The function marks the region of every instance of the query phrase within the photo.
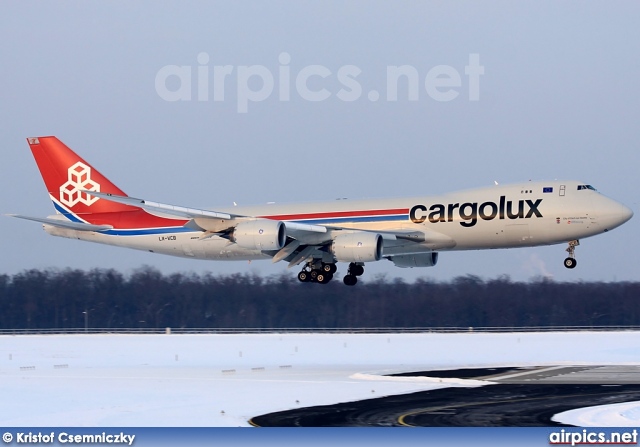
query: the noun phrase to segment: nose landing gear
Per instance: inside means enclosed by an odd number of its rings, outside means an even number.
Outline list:
[[[569,241],[568,246],[569,247],[565,250],[567,251],[569,255],[564,261],[564,266],[569,269],[572,269],[576,267],[577,263],[576,259],[575,258],[575,249],[579,244],[579,240],[572,240],[574,241]]]

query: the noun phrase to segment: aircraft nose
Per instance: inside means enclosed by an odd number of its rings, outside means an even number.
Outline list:
[[[620,215],[621,219],[621,223],[625,223],[626,222],[632,218],[634,214],[632,210],[628,207],[622,204],[620,204],[621,210]]]
[[[599,222],[603,227],[605,232],[609,231],[622,225],[633,217],[634,213],[629,207],[617,201],[607,198],[603,198],[606,200],[599,205],[602,212],[600,215]]]

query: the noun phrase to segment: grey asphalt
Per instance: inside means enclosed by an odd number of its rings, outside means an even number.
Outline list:
[[[293,426],[316,427],[355,426],[490,426],[494,427],[519,426],[556,426],[563,425],[550,420],[555,414],[575,408],[640,400],[640,366],[630,365],[553,365],[532,367],[510,367],[432,371],[396,374],[400,376],[418,376],[479,379],[491,381],[495,384],[479,387],[457,387],[330,405],[296,409],[259,416],[252,418],[251,423],[259,426]]]

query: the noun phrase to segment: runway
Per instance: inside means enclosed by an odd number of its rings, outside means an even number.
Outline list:
[[[394,376],[417,376],[489,380],[492,384],[479,387],[447,388],[340,404],[297,409],[254,417],[250,423],[259,426],[292,426],[315,427],[357,426],[413,426],[436,427],[464,426],[468,427],[549,426],[565,425],[552,420],[554,415],[572,409],[599,405],[620,403],[640,400],[640,367],[620,365],[590,366],[574,366],[512,367],[434,371],[398,374]]]
[[[139,334],[0,335],[0,423],[7,427],[101,426],[106,427],[225,427],[248,426],[250,420],[259,425],[456,425],[547,424],[555,411],[606,402],[637,401],[617,408],[606,407],[561,414],[555,421],[583,426],[637,426],[640,421],[640,399],[634,387],[640,382],[638,355],[640,347],[640,332],[622,331],[614,332],[495,333],[319,334]],[[562,395],[566,406],[556,400],[553,406],[538,409],[539,417],[524,419],[535,402],[539,408],[545,399],[521,400],[550,394]],[[585,402],[569,395],[590,393]],[[405,377],[410,371],[430,377]],[[519,398],[519,408],[506,406]],[[277,417],[261,418],[279,412]]]

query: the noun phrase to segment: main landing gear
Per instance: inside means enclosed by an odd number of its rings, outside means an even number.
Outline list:
[[[579,240],[572,240],[574,241],[569,241],[568,246],[569,247],[565,250],[569,253],[569,255],[564,261],[564,266],[569,269],[572,269],[576,267],[577,263],[577,262],[575,258],[575,247],[579,245]]]
[[[343,279],[344,284],[348,286],[354,286],[357,282],[357,277],[362,275],[364,272],[364,266],[360,264],[350,263],[349,266],[347,275]]]
[[[309,261],[298,275],[299,282],[316,282],[322,284],[326,284],[332,280],[333,275],[337,270],[335,263],[321,263],[318,265]]]
[[[331,281],[337,268],[335,263],[327,263],[316,261],[309,261],[297,275],[300,282],[312,282],[322,284],[326,284]],[[363,275],[364,271],[364,265],[360,263],[350,263],[348,269],[347,275],[343,279],[344,285],[352,286],[357,283],[357,277]]]

